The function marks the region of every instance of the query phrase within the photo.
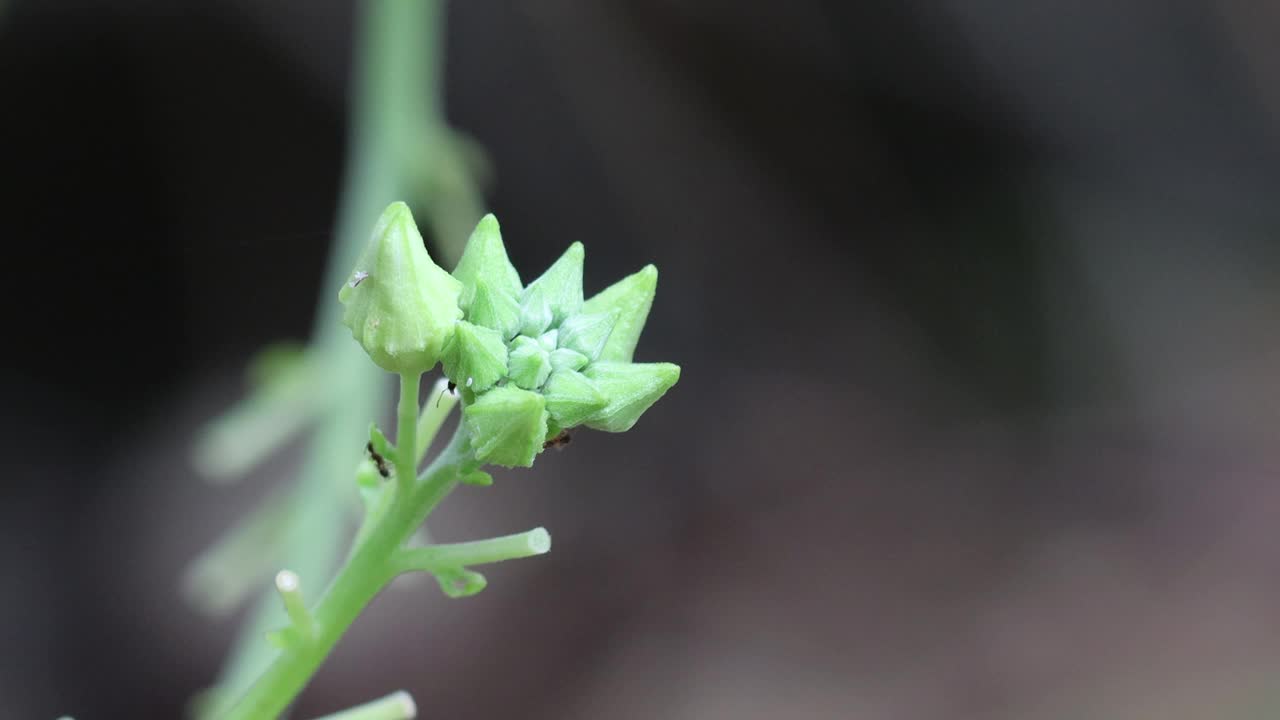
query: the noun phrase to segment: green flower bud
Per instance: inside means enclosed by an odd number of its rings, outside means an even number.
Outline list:
[[[460,320],[451,338],[444,348],[442,358],[444,373],[455,384],[477,393],[487,390],[507,374],[508,355],[507,348],[499,331]]]
[[[471,436],[472,445],[477,461],[508,467],[530,467],[546,438],[548,417],[545,398],[534,392],[507,386],[493,388],[477,397],[476,401],[463,410],[463,420]]]
[[[477,279],[470,305],[466,312],[467,319],[476,324],[496,330],[501,334],[504,340],[515,336],[521,327],[521,314],[517,294],[491,290],[487,282]]]
[[[589,358],[579,352],[566,348],[562,348],[552,351],[549,357],[553,372],[564,370],[579,370],[586,366],[589,362]]]
[[[546,294],[542,288],[537,288],[530,292],[526,292],[522,301],[520,309],[520,331],[524,336],[537,337],[547,330],[554,320],[554,314]]]
[[[655,295],[658,270],[651,264],[639,271],[621,280],[585,302],[582,309],[584,313],[603,313],[616,310],[618,314],[611,333],[597,359],[601,361],[618,362],[629,362],[632,358]]]
[[[630,429],[644,412],[678,381],[681,368],[669,363],[652,363],[642,364],[619,362],[597,362],[587,367],[584,373],[608,398],[608,404],[586,420],[585,424],[589,427],[610,432],[622,432]]]
[[[577,426],[608,405],[608,399],[595,384],[581,373],[571,370],[562,370],[552,374],[546,383],[543,391],[548,411],[555,424],[565,429]]]
[[[379,220],[368,244],[338,296],[346,308],[342,320],[376,364],[388,371],[398,373],[425,372],[435,365],[462,312],[457,303],[462,285],[432,261],[407,206],[397,201],[386,209]]]
[[[543,385],[552,371],[549,354],[538,341],[525,336],[518,336],[512,344],[508,359],[508,367],[507,376],[517,385],[527,390],[535,390]]]
[[[584,355],[590,360],[595,360],[604,348],[611,334],[619,313],[616,309],[605,313],[583,313],[566,319],[559,329],[558,341],[559,347],[576,351]]]
[[[582,244],[575,241],[557,261],[523,291],[525,300],[541,291],[550,307],[554,319],[548,326],[560,323],[566,318],[578,313],[583,304],[583,291],[582,286],[584,251]]]
[[[491,213],[482,218],[471,235],[452,276],[462,283],[463,289],[460,304],[466,311],[471,312],[477,290],[483,281],[491,294],[508,296],[514,299],[519,297],[522,287],[518,273],[509,260],[501,236],[499,224]],[[482,322],[478,324],[494,327]]]
[[[540,346],[549,353],[553,351],[557,348],[559,331],[553,329],[537,337],[537,339]]]

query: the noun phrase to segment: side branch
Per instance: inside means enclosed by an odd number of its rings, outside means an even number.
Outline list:
[[[440,544],[417,548],[405,548],[396,552],[391,561],[391,567],[396,574],[412,571],[423,571],[433,573],[454,571],[466,567],[540,555],[550,551],[551,541],[549,533],[540,527],[526,532],[484,540],[447,544]]]

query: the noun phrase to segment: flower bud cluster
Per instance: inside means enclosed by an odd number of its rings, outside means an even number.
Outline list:
[[[453,275],[445,273],[429,259],[406,207],[398,203],[387,209],[370,245],[339,297],[348,306],[344,320],[378,365],[395,372],[424,372],[440,361],[446,375],[463,394],[463,417],[478,461],[510,467],[530,465],[549,440],[578,425],[613,432],[624,432],[679,379],[680,368],[670,363],[631,363],[656,290],[657,270],[651,265],[585,300],[582,286],[584,251],[576,242],[540,276],[525,286],[508,258],[496,219],[490,214],[479,222]]]

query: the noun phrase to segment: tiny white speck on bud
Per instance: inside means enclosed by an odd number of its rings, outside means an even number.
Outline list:
[[[369,277],[369,273],[365,271],[358,271],[354,273],[352,280],[351,280],[348,287],[354,288],[358,286],[361,282]]]
[[[465,387],[471,387],[474,381],[474,378],[470,377],[468,377],[466,383],[465,382]]]

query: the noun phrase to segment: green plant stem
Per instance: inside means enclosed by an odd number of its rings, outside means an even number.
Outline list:
[[[332,573],[341,555],[343,533],[337,531],[346,513],[349,495],[342,490],[359,455],[368,420],[377,416],[388,375],[370,364],[341,323],[342,308],[334,297],[367,241],[372,224],[390,201],[416,195],[415,184],[424,163],[431,165],[443,159],[418,151],[425,131],[446,125],[441,110],[440,72],[443,53],[443,12],[441,0],[401,1],[380,0],[361,4],[349,157],[334,240],[321,290],[311,351],[325,378],[342,379],[329,393],[308,445],[305,466],[289,497],[290,514],[282,523],[278,561],[310,582],[323,583]],[[240,630],[203,716],[216,714],[227,702],[241,696],[272,660],[273,650],[263,639],[264,634],[284,621],[283,609],[274,592],[262,598]],[[446,246],[444,256],[456,261],[459,248]]]
[[[469,438],[464,427],[459,427],[447,447],[420,476],[410,482],[408,489],[387,512],[375,520],[376,525],[342,568],[313,611],[314,634],[311,642],[300,643],[280,652],[270,666],[224,716],[224,720],[263,720],[276,717],[292,702],[363,609],[397,573],[394,559],[401,546],[445,496],[456,487],[462,474],[473,469]]]
[[[275,583],[291,623],[300,638],[309,639],[314,633],[313,619],[305,601],[298,576],[290,571],[285,570],[277,574]]]
[[[418,441],[419,395],[421,373],[413,372],[400,374],[400,392],[398,405],[395,465],[398,485],[401,490],[408,488],[416,476],[416,467],[418,462],[417,439]]]

